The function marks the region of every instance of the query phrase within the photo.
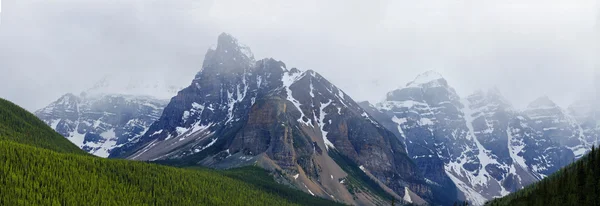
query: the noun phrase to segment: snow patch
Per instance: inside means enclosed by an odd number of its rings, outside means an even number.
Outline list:
[[[521,167],[526,170],[528,168],[523,157],[519,156],[518,154],[522,152],[525,146],[524,141],[523,143],[522,139],[517,139],[513,136],[511,128],[507,128],[508,143],[508,147],[510,156],[513,160],[515,162]]]
[[[104,142],[96,143],[91,142],[87,142],[85,145],[96,149],[92,152],[92,154],[97,156],[106,158],[110,155],[110,151],[117,146],[117,140],[116,135],[113,128],[109,130],[104,132],[99,135],[105,139],[105,141]]]
[[[155,135],[160,134],[164,131],[162,129],[160,130],[155,132],[151,135],[149,136],[151,137]]]
[[[413,203],[409,193],[409,190],[406,186],[404,189],[405,194],[404,195],[403,200],[409,203]]]
[[[58,129],[57,128],[58,123],[59,124],[61,120],[59,119],[55,120],[52,120],[51,124],[50,122],[50,127],[54,130]]]
[[[483,185],[487,182],[490,176],[485,168],[488,165],[492,164],[496,164],[500,165],[494,158],[490,157],[488,150],[484,148],[484,146],[480,143],[475,135],[473,124],[474,119],[473,118],[473,114],[472,110],[467,106],[469,105],[467,101],[463,100],[463,105],[465,105],[463,108],[463,116],[465,120],[467,127],[469,131],[468,138],[474,142],[477,148],[478,152],[477,157],[479,160],[481,167],[477,176],[473,176],[471,183]],[[466,163],[463,160],[462,164]]]
[[[467,184],[462,181],[446,170],[446,173],[451,180],[455,183],[457,187],[464,195],[468,201],[475,205],[484,205],[487,200],[487,199],[480,194],[474,190]]]
[[[184,111],[182,118],[182,121],[185,122],[186,122],[190,115],[190,112],[188,111]]]
[[[377,105],[377,109],[390,110],[394,109],[395,108],[411,108],[416,106],[425,107],[430,107],[425,103],[412,100],[407,100],[405,101],[386,101],[381,103]]]
[[[434,123],[431,119],[427,118],[421,118],[419,121],[419,125],[423,126],[428,125],[434,125]]]
[[[297,121],[303,124],[307,125],[312,126],[312,124],[309,120],[309,122],[305,122],[302,120],[306,117],[304,113],[300,107],[300,102],[293,97],[292,91],[290,88],[292,84],[293,84],[304,76],[306,74],[303,72],[299,72],[291,73],[286,71],[283,75],[282,78],[283,86],[286,90],[287,98],[288,101],[292,102],[301,114],[301,116]]]
[[[324,120],[326,114],[323,110],[333,102],[330,100],[326,103],[322,103],[320,109],[319,121],[318,124],[321,130],[322,135],[327,151],[331,146],[331,148],[335,148],[335,147],[332,142],[329,141],[327,137],[328,132],[324,130],[325,123]]]
[[[198,148],[194,149],[194,153],[197,153],[202,151],[210,147],[215,144],[218,139],[219,138],[215,138],[210,141],[212,142],[210,142],[206,145],[200,148]]]
[[[71,134],[68,139],[76,145],[80,147],[81,148],[83,148],[84,145],[85,133],[83,134],[79,133],[78,130],[78,125],[76,128]]]
[[[304,186],[312,196],[316,196],[315,195],[304,183]]]

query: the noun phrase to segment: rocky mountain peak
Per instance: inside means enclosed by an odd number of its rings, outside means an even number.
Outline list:
[[[254,61],[254,56],[249,47],[241,43],[234,37],[229,34],[225,33],[223,33],[219,35],[218,39],[218,43],[216,49],[217,53],[221,53],[230,54],[227,56],[230,56],[234,58],[239,57],[249,60]],[[237,61],[237,59],[233,59],[231,60]]]
[[[195,79],[198,80],[202,78],[202,75],[227,75],[225,76],[234,75],[239,75],[256,63],[254,56],[249,47],[242,44],[234,37],[227,33],[223,33],[218,36],[217,46],[209,49],[206,53],[201,71],[196,74]]]
[[[441,74],[435,71],[428,71],[419,75],[412,81],[407,84],[406,87],[432,87],[447,86],[447,82],[446,81]]]
[[[266,169],[279,168],[281,179],[308,193],[356,205],[372,205],[374,200],[379,198],[366,189],[359,193],[349,191],[348,179],[355,178],[350,171],[359,171],[373,177],[365,177],[364,180],[380,186],[392,195],[400,197],[415,194],[424,198],[431,198],[431,192],[415,166],[406,154],[406,148],[393,133],[385,129],[340,89],[312,70],[303,71],[295,68],[288,69],[283,62],[268,58],[254,62],[249,49],[245,49],[235,38],[227,34],[220,34],[216,48],[208,50],[202,69],[188,87],[180,91],[171,100],[162,114],[139,139],[116,149],[110,154],[114,157],[153,161],[166,160],[197,164],[217,168],[228,168],[249,165],[257,165]]]
[[[53,102],[46,107],[39,110],[34,113],[39,114],[50,115],[56,111],[75,112],[76,112],[77,108],[77,105],[80,100],[77,96],[71,93],[67,93],[59,98],[59,99]]]

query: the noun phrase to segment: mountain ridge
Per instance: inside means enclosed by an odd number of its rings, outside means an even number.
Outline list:
[[[189,160],[193,163],[216,168],[226,168],[257,164],[265,169],[283,172],[283,180],[308,193],[350,204],[370,204],[386,202],[393,196],[397,198],[409,193],[414,194],[414,200],[431,198],[431,192],[412,162],[405,153],[406,147],[390,132],[373,120],[361,107],[342,91],[313,70],[302,71],[295,68],[288,69],[284,63],[270,58],[254,61],[249,49],[243,46],[233,37],[227,34],[220,34],[216,48],[208,50],[202,68],[189,86],[178,92],[165,109],[162,115],[136,143],[119,148],[113,157],[125,157],[131,159],[161,161]],[[372,185],[385,189],[383,194],[362,188],[352,184]],[[346,158],[361,169],[340,163]],[[352,175],[355,169],[368,176]]]
[[[35,115],[41,119],[53,129],[86,151],[97,156],[108,157],[111,150],[126,142],[135,141],[142,134],[146,131],[148,126],[158,118],[166,104],[166,100],[161,100],[148,96],[143,96],[116,94],[106,94],[102,93],[94,94],[89,94],[84,92],[79,95],[75,95],[71,93],[67,93],[54,102],[43,108],[35,112]]]
[[[441,75],[429,71],[420,75],[415,79],[427,79],[419,84],[409,83],[410,87],[399,88],[388,93],[385,101],[376,104],[364,103],[360,104],[374,117],[403,140],[409,149],[408,153],[425,173],[425,177],[441,186],[446,191],[458,188],[457,199],[466,200],[478,205],[484,204],[486,200],[506,195],[547,176],[588,151],[591,145],[574,119],[564,110],[560,108],[546,96],[534,100],[527,109],[520,111],[514,108],[501,94],[497,88],[492,88],[487,91],[480,90],[463,98],[459,96]]]
[[[0,186],[3,190],[0,196],[0,205],[77,205],[81,204],[96,205],[236,205],[253,205],[257,204],[274,205],[338,205],[334,202],[313,197],[300,191],[294,190],[284,185],[279,185],[263,170],[255,168],[243,168],[238,170],[218,171],[203,169],[186,169],[163,166],[144,162],[99,158],[88,154],[54,131],[31,113],[8,101],[0,98],[0,152]],[[261,177],[260,181],[255,180],[245,181],[246,174]]]

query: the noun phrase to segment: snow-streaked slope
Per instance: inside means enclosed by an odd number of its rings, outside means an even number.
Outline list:
[[[557,142],[573,151],[573,152],[578,159],[591,149],[591,144],[586,139],[583,128],[581,126],[577,121],[575,117],[571,116],[568,112],[557,105],[546,95],[535,100],[531,103],[528,106],[523,112],[526,116],[533,120],[532,125],[535,129],[543,134],[543,136],[548,138],[552,141]]]
[[[239,41],[227,34],[221,34],[216,47],[208,50],[202,67],[189,86],[180,91],[173,97],[161,116],[138,141],[130,143],[118,148],[110,155],[137,160],[164,161],[177,161],[217,168],[228,168],[249,165],[257,165],[270,170],[276,169],[284,174],[286,180],[297,188],[313,195],[336,200],[355,205],[372,205],[383,200],[362,188],[354,188],[363,191],[352,194],[348,191],[349,182],[342,181],[349,175],[338,162],[342,156],[356,165],[361,165],[373,180],[391,194],[400,198],[405,196],[406,191],[415,191],[410,197],[413,201],[421,199],[431,200],[431,192],[415,166],[406,155],[406,147],[390,132],[377,122],[346,94],[319,74],[311,70],[304,71],[294,68],[288,69],[284,63],[270,58],[256,61],[240,49]]]
[[[132,141],[136,141],[160,115],[166,104],[166,100],[160,100],[145,96],[135,96],[112,94],[97,94],[93,95],[89,94],[83,94],[78,96],[71,94],[67,94],[46,107],[35,112],[36,116],[44,121],[56,131],[84,150],[97,156],[104,157],[108,157],[112,150],[122,144]]]
[[[480,205],[491,198],[504,196],[540,179],[568,164],[569,160],[584,153],[589,147],[587,130],[578,123],[576,119],[557,106],[548,98],[541,98],[533,102],[526,111],[516,111],[496,88],[485,91],[479,91],[461,99],[442,76],[435,72],[430,71],[420,75],[406,86],[388,93],[386,100],[375,105],[362,104],[374,117],[405,142],[409,156],[424,170],[425,176],[431,185],[441,186],[441,191],[451,192],[452,187],[459,192],[455,198],[464,199]]]

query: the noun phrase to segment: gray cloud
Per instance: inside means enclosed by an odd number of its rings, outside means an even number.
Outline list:
[[[80,92],[107,74],[128,75],[151,79],[159,78],[176,85],[186,85],[200,68],[204,54],[208,47],[216,42],[216,36],[222,31],[231,33],[252,48],[258,58],[273,57],[301,69],[312,69],[322,74],[357,100],[379,101],[389,91],[407,83],[420,73],[429,70],[438,70],[463,97],[476,90],[496,86],[518,107],[523,107],[530,101],[541,95],[548,95],[561,105],[566,106],[582,95],[589,96],[598,92],[593,89],[595,43],[597,39],[593,30],[599,11],[594,0],[565,1],[561,0],[458,1],[432,0],[425,1],[389,0],[361,1],[333,0],[329,1],[223,0],[216,1],[198,0],[85,0],[37,0],[31,1],[3,0],[2,23],[0,27],[0,66],[2,70],[0,96],[34,110],[44,106],[66,92]]]

